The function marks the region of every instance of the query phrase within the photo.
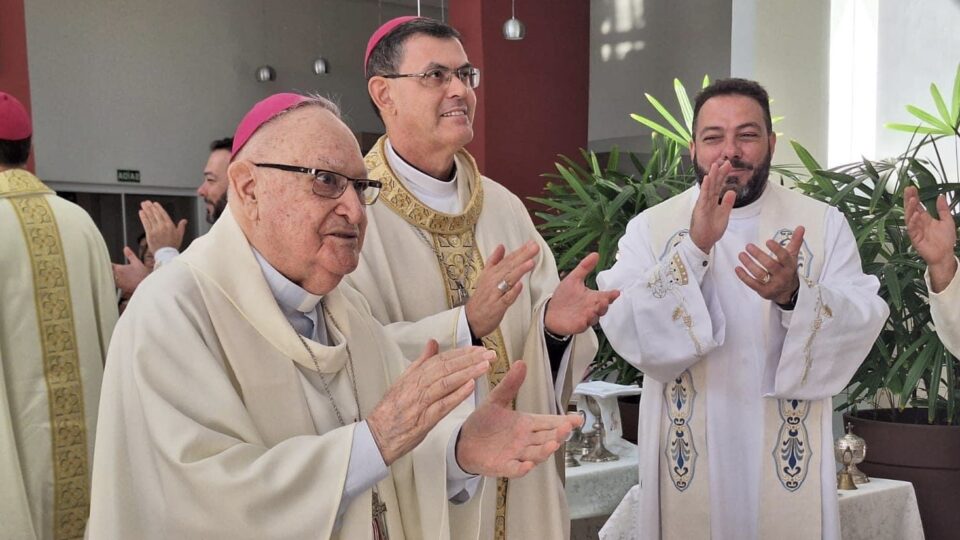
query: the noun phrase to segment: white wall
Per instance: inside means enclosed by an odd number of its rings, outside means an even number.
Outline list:
[[[911,134],[885,129],[883,125],[891,122],[915,124],[920,122],[905,110],[906,105],[912,104],[939,117],[929,90],[930,83],[936,83],[949,108],[954,78],[960,62],[960,0],[902,0],[897,2],[879,2],[878,27],[876,91],[876,124],[877,134],[874,158],[890,157],[901,153],[906,149]],[[957,151],[954,140],[940,146],[948,175],[957,182]]]
[[[289,90],[314,91],[339,96],[348,124],[357,131],[382,130],[368,104],[361,64],[367,38],[383,19],[416,12],[414,7],[385,2],[380,9],[374,0],[116,0],[31,0],[25,3],[28,53],[38,175],[59,185],[69,182],[116,190],[116,169],[140,169],[141,187],[121,186],[128,191],[188,191],[198,186],[211,139],[231,135],[243,113],[256,101],[272,93]],[[268,62],[279,73],[275,83],[257,83],[254,78],[255,67]],[[321,51],[332,67],[330,74],[319,78],[311,72],[314,58]],[[424,15],[440,17],[438,8],[424,8]]]
[[[863,156],[873,159],[887,158],[904,153],[912,135],[888,129],[884,125],[890,122],[916,124],[920,122],[904,109],[910,103],[939,116],[929,90],[931,82],[938,86],[945,100],[949,102],[960,54],[960,1],[952,0],[883,2],[879,0],[833,0],[833,40],[831,44],[831,97],[829,165],[833,166],[858,160]],[[956,146],[950,141],[939,146],[948,178],[957,179]],[[921,155],[930,159],[937,159],[932,151]]]
[[[800,163],[789,143],[791,139],[797,140],[816,157],[822,161],[826,160],[828,124],[830,32],[830,0],[792,0],[786,1],[732,0],[733,7],[731,75],[757,80],[766,88],[772,100],[771,115],[785,117],[773,127],[780,134],[774,159],[775,164]]]
[[[673,86],[673,78],[679,78],[692,96],[698,89],[705,74],[713,79],[728,76],[730,67],[731,7],[730,2],[696,2],[692,0],[591,0],[590,68],[590,92],[588,136],[590,150],[605,151],[616,145],[625,150],[644,151],[649,149],[649,130],[629,117],[633,113],[660,118],[643,95],[649,93],[658,99],[680,119]],[[557,84],[563,84],[562,74],[558,74]]]

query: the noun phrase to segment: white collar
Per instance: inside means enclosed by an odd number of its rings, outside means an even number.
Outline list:
[[[313,294],[307,291],[287,278],[272,266],[256,249],[250,246],[262,270],[268,285],[273,295],[284,312],[298,312],[310,316],[315,314],[316,307],[323,296]]]
[[[390,166],[402,179],[415,188],[415,192],[426,193],[429,198],[437,199],[458,198],[457,181],[459,176],[455,168],[453,179],[446,181],[440,180],[425,173],[409,163],[400,156],[392,146],[388,138],[385,143],[387,161]]]

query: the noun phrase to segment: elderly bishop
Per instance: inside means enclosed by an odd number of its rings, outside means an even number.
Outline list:
[[[237,128],[229,170],[228,208],[211,230],[160,272],[146,278],[118,325],[107,361],[93,470],[90,539],[245,538],[443,539],[449,536],[448,500],[463,502],[479,489],[480,476],[521,476],[554,453],[579,418],[518,413],[508,408],[526,374],[521,361],[472,413],[474,380],[488,369],[492,354],[476,346],[438,352],[436,342],[427,342],[418,359],[408,364],[355,291],[338,283],[356,267],[366,228],[366,207],[376,201],[380,183],[368,179],[356,141],[329,100],[279,93],[255,105]]]

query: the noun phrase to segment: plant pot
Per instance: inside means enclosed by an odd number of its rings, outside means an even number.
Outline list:
[[[927,408],[910,408],[896,413],[897,421],[892,420],[895,411],[888,409],[860,411],[856,415],[844,414],[844,421],[853,423],[855,433],[865,439],[868,446],[865,461],[858,467],[869,476],[909,481],[914,485],[925,535],[928,540],[956,539],[960,526],[960,513],[957,506],[960,489],[960,426],[927,425]]]
[[[634,444],[637,444],[637,438],[639,407],[640,395],[633,396],[625,396],[618,399],[618,402],[624,439]]]

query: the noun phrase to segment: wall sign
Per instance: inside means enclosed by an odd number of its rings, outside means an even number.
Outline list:
[[[140,170],[127,170],[117,169],[117,181],[124,183],[140,183]]]

